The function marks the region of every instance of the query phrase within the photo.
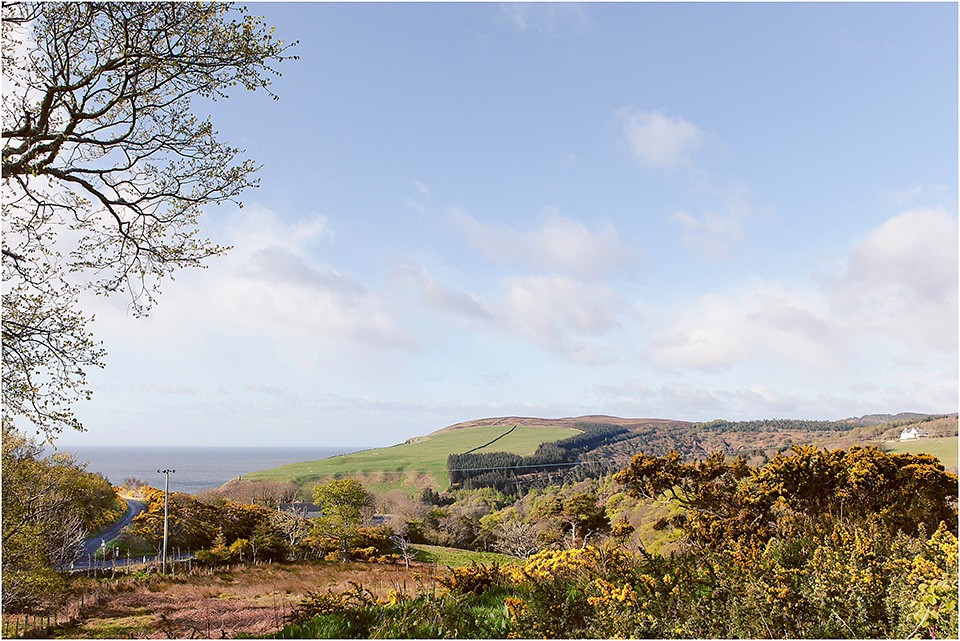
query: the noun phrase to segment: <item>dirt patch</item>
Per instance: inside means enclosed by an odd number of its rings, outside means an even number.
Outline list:
[[[354,581],[383,599],[394,588],[413,594],[419,586],[431,588],[438,569],[431,565],[417,564],[409,570],[403,567],[358,563],[316,563],[276,564],[236,567],[228,570],[199,572],[182,578],[145,582],[134,581],[122,582],[100,597],[98,604],[85,612],[80,620],[59,629],[52,635],[57,638],[232,638],[242,635],[260,636],[271,633],[282,627],[287,616],[308,591],[331,589],[335,591],[349,589]]]

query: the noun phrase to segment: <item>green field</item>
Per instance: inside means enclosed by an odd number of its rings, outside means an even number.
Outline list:
[[[511,426],[500,425],[439,432],[419,438],[412,442],[385,448],[366,450],[320,460],[289,464],[268,470],[252,472],[243,477],[250,480],[292,481],[304,487],[326,479],[353,477],[363,481],[368,490],[379,493],[399,488],[413,494],[428,486],[441,490],[448,488],[449,480],[446,470],[446,460],[450,453],[461,453],[489,442],[508,431]],[[541,443],[559,440],[577,434],[579,430],[567,428],[549,428],[519,427],[492,445],[488,450],[508,452],[523,455],[532,454]]]
[[[473,563],[486,564],[496,563],[501,565],[518,561],[518,558],[503,554],[421,544],[412,546],[416,553],[415,560],[422,562],[452,567],[462,567],[469,566]]]
[[[915,441],[889,443],[889,448],[892,452],[913,454],[926,453],[937,456],[947,469],[956,469],[958,465],[958,436],[949,437],[922,439]]]

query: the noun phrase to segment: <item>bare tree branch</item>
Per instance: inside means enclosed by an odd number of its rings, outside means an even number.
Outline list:
[[[269,91],[274,64],[289,58],[290,45],[276,40],[262,20],[223,3],[7,3],[2,4],[2,50],[5,74],[2,117],[3,223],[3,271],[4,411],[25,418],[51,439],[66,426],[80,428],[69,405],[91,393],[85,389],[85,369],[102,365],[103,351],[85,329],[88,318],[76,308],[79,291],[128,294],[133,314],[143,314],[154,304],[160,281],[178,268],[196,266],[228,249],[199,236],[198,219],[207,205],[236,202],[243,191],[255,185],[256,164],[238,157],[241,152],[219,140],[211,122],[198,120],[191,111],[191,100],[224,98],[232,86]]]

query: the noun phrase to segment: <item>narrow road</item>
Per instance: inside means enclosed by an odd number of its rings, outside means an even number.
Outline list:
[[[83,551],[77,560],[64,570],[70,572],[81,572],[91,570],[98,570],[144,564],[159,563],[160,556],[141,556],[118,558],[118,557],[99,559],[95,556],[98,549],[118,536],[124,527],[130,524],[137,515],[146,510],[147,506],[144,502],[130,499],[124,499],[127,503],[127,511],[121,519],[107,529],[96,535],[85,540],[83,546]],[[168,562],[182,561],[195,558],[193,553],[186,554],[168,554]]]
[[[106,543],[117,537],[123,528],[130,524],[135,517],[146,509],[146,504],[140,501],[129,499],[124,499],[127,503],[127,510],[123,517],[112,526],[96,535],[85,540],[82,554],[83,558],[88,558],[95,554],[96,550]]]

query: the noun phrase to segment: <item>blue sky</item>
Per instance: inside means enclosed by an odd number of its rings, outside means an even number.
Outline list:
[[[194,106],[197,113],[211,116],[220,135],[263,165],[260,188],[245,193],[245,208],[213,207],[202,224],[205,235],[235,248],[206,269],[179,273],[149,318],[133,319],[121,298],[86,301],[97,317],[94,329],[109,353],[107,369],[90,374],[95,399],[76,408],[89,432],[63,435],[61,443],[385,446],[467,419],[506,415],[557,417],[597,413],[696,420],[780,417],[835,419],[875,412],[957,411],[957,4],[682,4],[350,4],[268,3],[248,5],[296,46],[300,60],[283,63],[273,87],[279,101],[257,92]]]

